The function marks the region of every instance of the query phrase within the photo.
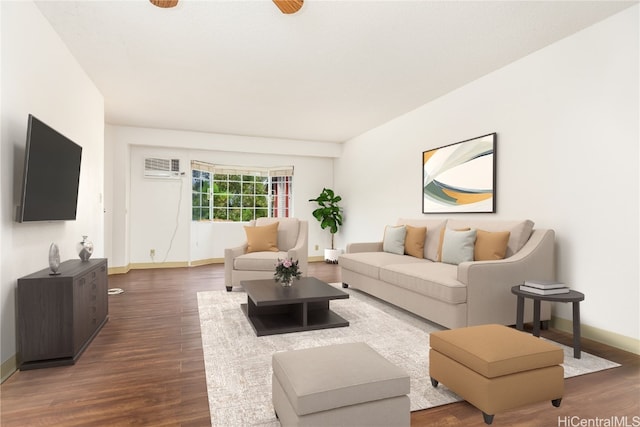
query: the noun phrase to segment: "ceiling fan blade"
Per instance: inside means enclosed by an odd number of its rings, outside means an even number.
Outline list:
[[[287,14],[292,14],[298,12],[303,5],[304,0],[272,0],[281,11],[282,13]]]
[[[176,6],[178,2],[178,0],[150,0],[150,2],[154,5],[158,7],[165,8],[171,8]]]

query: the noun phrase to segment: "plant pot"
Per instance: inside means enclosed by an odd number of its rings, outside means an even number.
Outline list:
[[[341,249],[325,249],[324,252],[324,259],[326,263],[328,263],[337,264],[338,262],[339,255],[342,254],[343,250]]]

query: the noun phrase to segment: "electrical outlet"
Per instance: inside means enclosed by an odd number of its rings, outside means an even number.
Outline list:
[[[155,257],[155,249],[150,249],[150,256],[151,258]]]
[[[316,252],[319,248],[319,245],[316,244],[315,247]]]

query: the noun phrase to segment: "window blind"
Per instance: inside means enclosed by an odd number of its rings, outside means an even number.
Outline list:
[[[191,160],[191,168],[216,174],[243,175],[249,175],[270,177],[289,176],[293,176],[293,166],[268,167],[246,166],[220,165],[201,161]]]

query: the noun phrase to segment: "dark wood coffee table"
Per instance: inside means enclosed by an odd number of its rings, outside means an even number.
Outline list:
[[[336,299],[348,299],[349,295],[341,290],[313,277],[306,277],[294,281],[292,287],[284,287],[273,279],[241,281],[241,285],[247,293],[247,304],[241,304],[241,308],[247,317],[257,336],[261,336],[349,326],[349,322],[329,309],[329,301]]]

